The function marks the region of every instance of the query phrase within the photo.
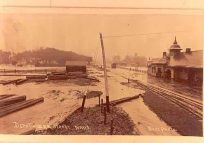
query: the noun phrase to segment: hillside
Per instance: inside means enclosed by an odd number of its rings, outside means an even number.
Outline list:
[[[11,53],[0,51],[0,55],[3,55],[0,61],[1,64],[6,64],[10,63],[16,65],[14,64],[21,65],[25,65],[30,64],[28,65],[45,66],[64,66],[66,61],[68,60],[77,61],[77,60],[88,61],[88,62],[92,61],[92,58],[90,57],[78,54],[71,51],[66,51],[60,50],[53,48],[41,48],[36,50],[30,51],[26,51],[19,53],[15,53],[11,55]]]

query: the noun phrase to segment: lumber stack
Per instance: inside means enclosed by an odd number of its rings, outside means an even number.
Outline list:
[[[51,80],[66,80],[67,78],[67,76],[65,72],[53,72],[49,74],[47,74],[48,79]]]
[[[36,104],[44,101],[44,98],[42,97],[36,99],[32,99],[26,100],[26,96],[19,96],[12,94],[3,94],[5,95],[0,95],[0,117],[2,117],[6,115],[10,114],[14,112],[16,112],[25,108],[27,108]]]
[[[10,84],[14,84],[18,81],[22,79],[16,79],[14,80],[9,80],[2,83],[4,85]]]
[[[44,98],[42,97],[37,99],[32,99],[22,102],[21,102],[17,104],[12,105],[2,108],[0,108],[0,117],[7,115],[14,112],[18,111],[22,109],[27,108],[36,104],[44,101]]]
[[[49,75],[48,78],[50,80],[66,80],[67,78],[67,76],[65,75]]]
[[[48,77],[45,75],[30,75],[26,76],[26,79],[46,79]]]

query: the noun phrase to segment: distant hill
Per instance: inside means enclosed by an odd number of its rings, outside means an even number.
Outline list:
[[[11,53],[9,52],[7,52],[0,50],[0,64],[9,64],[10,62],[10,57]]]
[[[60,50],[53,48],[39,48],[41,49],[30,51],[26,51],[19,53],[13,54],[11,57],[11,53],[0,51],[0,54],[3,53],[5,59],[7,59],[7,61],[1,60],[0,62],[5,62],[2,64],[10,63],[20,65],[25,65],[27,64],[39,66],[64,66],[66,61],[68,60],[75,61],[80,60],[84,61],[88,61],[88,62],[92,61],[92,58],[90,57],[78,54],[71,51],[66,51]],[[12,58],[7,58],[10,57]]]

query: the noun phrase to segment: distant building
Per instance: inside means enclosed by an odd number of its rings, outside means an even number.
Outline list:
[[[117,63],[112,63],[111,66],[111,68],[116,68],[117,67]]]
[[[187,47],[185,52],[181,52],[182,48],[181,50],[180,44],[179,46],[175,37],[175,40],[173,44],[169,49],[169,53],[163,52],[163,57],[149,60],[147,64],[148,68],[148,74],[153,76],[165,78],[169,79],[173,79],[179,81],[184,81],[188,82],[192,84],[197,84],[201,85],[203,81],[203,50],[191,51],[191,49]]]
[[[72,72],[81,72],[86,73],[87,69],[88,62],[86,61],[66,61],[66,71],[67,73]]]

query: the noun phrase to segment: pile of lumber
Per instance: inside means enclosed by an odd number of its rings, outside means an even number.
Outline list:
[[[9,80],[1,82],[1,84],[5,85],[12,84],[19,85],[24,83],[29,80],[27,79],[16,79],[14,80]]]
[[[67,75],[49,75],[48,78],[50,80],[66,80],[68,78]]]
[[[36,104],[44,101],[44,98],[43,97],[35,99],[32,99],[26,100],[26,96],[18,96],[14,94],[3,94],[5,95],[0,95],[0,117],[2,117],[9,114],[16,112],[25,108],[27,108]]]
[[[22,79],[16,79],[14,80],[10,80],[2,82],[3,85],[14,84],[18,81]]]
[[[48,79],[51,80],[66,80],[68,78],[65,72],[53,72],[49,74],[47,74]]]
[[[46,79],[47,77],[47,75],[30,75],[26,76],[26,79]]]

